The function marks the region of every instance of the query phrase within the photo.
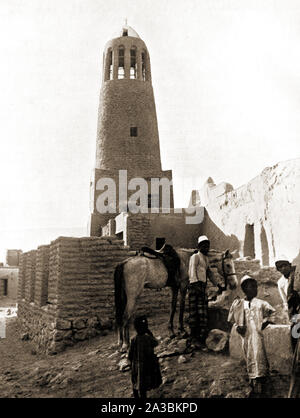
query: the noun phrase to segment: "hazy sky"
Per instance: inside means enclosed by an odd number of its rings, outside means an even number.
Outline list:
[[[21,248],[27,250],[50,240],[45,228],[56,228],[59,232],[67,228],[86,228],[89,214],[89,184],[91,171],[94,165],[99,92],[101,84],[102,56],[104,45],[121,27],[125,18],[145,42],[150,53],[153,82],[159,129],[163,169],[172,169],[176,207],[187,206],[191,189],[200,187],[210,175],[216,182],[227,181],[238,187],[257,175],[264,167],[273,165],[279,161],[299,157],[300,119],[300,0],[276,0],[180,0],[1,0],[0,5],[0,119],[1,162],[0,167],[0,262],[3,248]],[[36,229],[34,236],[28,229]]]

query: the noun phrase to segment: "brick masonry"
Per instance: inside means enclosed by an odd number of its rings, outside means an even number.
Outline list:
[[[47,246],[41,246],[36,250],[24,253],[21,258],[18,295],[18,319],[22,334],[27,334],[36,351],[51,354],[61,351],[66,347],[85,339],[91,338],[101,333],[103,329],[112,328],[114,319],[114,285],[113,276],[116,265],[134,254],[115,237],[102,237],[74,238],[60,237]],[[146,289],[137,305],[137,313],[151,315],[169,311],[171,297],[169,288],[159,290]]]

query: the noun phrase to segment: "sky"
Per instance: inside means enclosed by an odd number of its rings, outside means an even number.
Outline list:
[[[123,25],[125,18],[145,42],[150,53],[152,77],[157,113],[163,170],[173,169],[175,207],[187,207],[192,189],[199,189],[210,175],[216,183],[227,181],[237,188],[255,177],[266,167],[281,161],[300,157],[300,1],[294,0],[89,0],[1,0],[0,5],[0,223],[0,261],[4,259],[5,248],[21,248],[25,251],[50,241],[60,235],[85,234],[89,216],[89,182],[95,158],[97,119],[102,72],[102,57],[104,46]]]

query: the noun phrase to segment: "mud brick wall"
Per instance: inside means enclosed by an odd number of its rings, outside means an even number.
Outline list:
[[[18,277],[18,302],[20,302],[24,297],[25,299],[25,286],[26,266],[26,261],[27,253],[23,253],[20,257],[20,265]]]
[[[25,300],[28,302],[33,302],[34,300],[35,284],[35,280],[36,258],[36,250],[32,250],[27,254],[26,261],[25,283]]]
[[[19,282],[18,318],[23,338],[29,338],[37,351],[51,354],[61,351],[68,345],[72,345],[78,341],[90,338],[100,333],[107,328],[111,328],[114,317],[114,285],[113,276],[116,265],[129,257],[129,247],[124,247],[123,242],[114,237],[106,237],[72,238],[60,237],[48,246],[41,246],[35,251],[31,251],[23,255],[20,268],[22,277],[25,277],[25,300],[22,296],[23,280]]]
[[[150,236],[150,228],[151,226],[150,217],[144,214],[136,214],[133,216],[128,216],[127,221],[127,231],[129,231],[128,238],[127,242],[131,249],[138,250],[145,246],[150,246],[152,243],[152,239]]]
[[[123,242],[114,238],[108,237],[108,239],[92,237],[88,238],[75,239],[69,238],[58,242],[59,264],[57,271],[57,281],[58,285],[57,298],[57,303],[58,317],[67,319],[95,317],[96,313],[100,317],[113,317],[114,295],[114,287],[113,276],[116,265],[128,257],[129,253],[127,248],[124,247]]]
[[[34,302],[39,306],[47,305],[48,297],[48,287],[49,267],[50,245],[46,245],[38,247],[36,257],[36,266],[35,287]]]

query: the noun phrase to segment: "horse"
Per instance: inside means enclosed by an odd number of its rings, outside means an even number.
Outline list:
[[[168,277],[168,273],[163,261],[159,258],[150,257],[140,254],[128,258],[116,266],[114,274],[115,296],[115,313],[116,325],[118,332],[118,342],[122,352],[128,351],[129,345],[129,328],[130,322],[135,313],[137,300],[142,294],[144,287],[155,289],[160,289],[166,286]],[[180,260],[180,265],[175,278],[175,282],[171,289],[172,293],[170,317],[168,327],[174,337],[174,333],[173,322],[177,304],[178,292],[180,293],[179,332],[185,333],[183,320],[184,318],[185,300],[189,282],[188,272],[189,260],[195,249],[175,249]],[[225,291],[217,297],[216,303],[222,304],[222,300],[225,299],[229,292],[237,288],[238,281],[236,276],[232,254],[227,250],[224,252],[214,250],[210,250],[208,254],[210,266],[214,272],[215,276],[218,274],[223,278]]]

